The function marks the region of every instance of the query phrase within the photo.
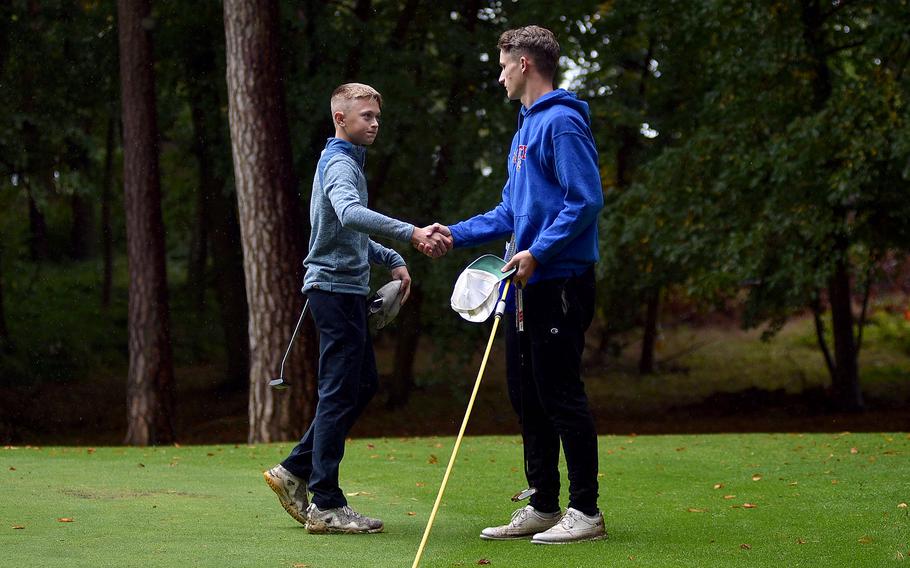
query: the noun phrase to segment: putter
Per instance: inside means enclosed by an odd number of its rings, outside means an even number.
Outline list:
[[[281,363],[280,369],[278,377],[269,381],[269,386],[277,390],[284,390],[290,388],[290,383],[284,378],[284,367],[295,339],[299,331],[302,322],[307,312],[309,300],[307,299],[301,313]]]
[[[511,497],[511,501],[515,502],[519,502],[529,498],[533,495],[537,493],[537,488],[530,487],[521,491],[520,491]]]

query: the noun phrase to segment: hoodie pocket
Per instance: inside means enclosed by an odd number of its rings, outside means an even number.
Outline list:
[[[539,232],[539,228],[529,215],[519,215],[515,217],[514,225],[514,229],[516,237],[516,242],[519,243],[520,250],[529,248],[534,242]]]

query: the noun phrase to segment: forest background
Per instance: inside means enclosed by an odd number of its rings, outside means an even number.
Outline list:
[[[561,84],[590,102],[603,182],[597,316],[588,336],[586,375],[599,422],[606,430],[909,429],[910,372],[910,123],[910,3],[905,0],[594,1],[242,0],[219,2],[0,0],[0,441],[9,444],[59,442],[154,444],[193,441],[264,442],[296,438],[310,421],[315,403],[315,333],[307,320],[285,369],[295,388],[283,393],[269,390],[303,303],[300,286],[308,233],[307,208],[314,165],[331,129],[327,100],[334,86],[350,80],[373,84],[384,96],[382,132],[367,159],[371,208],[419,225],[460,220],[498,203],[518,108],[499,87],[496,40],[504,29],[535,23],[555,30],[563,51]],[[452,284],[465,263],[489,250],[456,250],[442,261],[430,261],[401,243],[386,243],[403,252],[414,280],[413,296],[392,326],[376,334],[383,388],[361,430],[372,435],[452,433],[464,404],[487,328],[460,321],[447,307]],[[512,432],[517,428],[501,388],[502,365],[494,365],[476,432]],[[377,268],[375,286],[389,277]]]

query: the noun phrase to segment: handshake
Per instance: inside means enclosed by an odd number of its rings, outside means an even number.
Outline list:
[[[438,258],[444,256],[453,246],[453,239],[450,231],[447,226],[435,223],[423,228],[415,228],[412,234],[411,241],[412,245],[420,252],[431,258]]]

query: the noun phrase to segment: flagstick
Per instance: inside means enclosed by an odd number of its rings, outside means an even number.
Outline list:
[[[417,568],[426,544],[451,472],[478,392],[497,329],[505,308],[505,300],[511,280],[506,280],[496,311],[494,323],[468,405],[451,455],[439,490],[414,561],[411,568]]]

